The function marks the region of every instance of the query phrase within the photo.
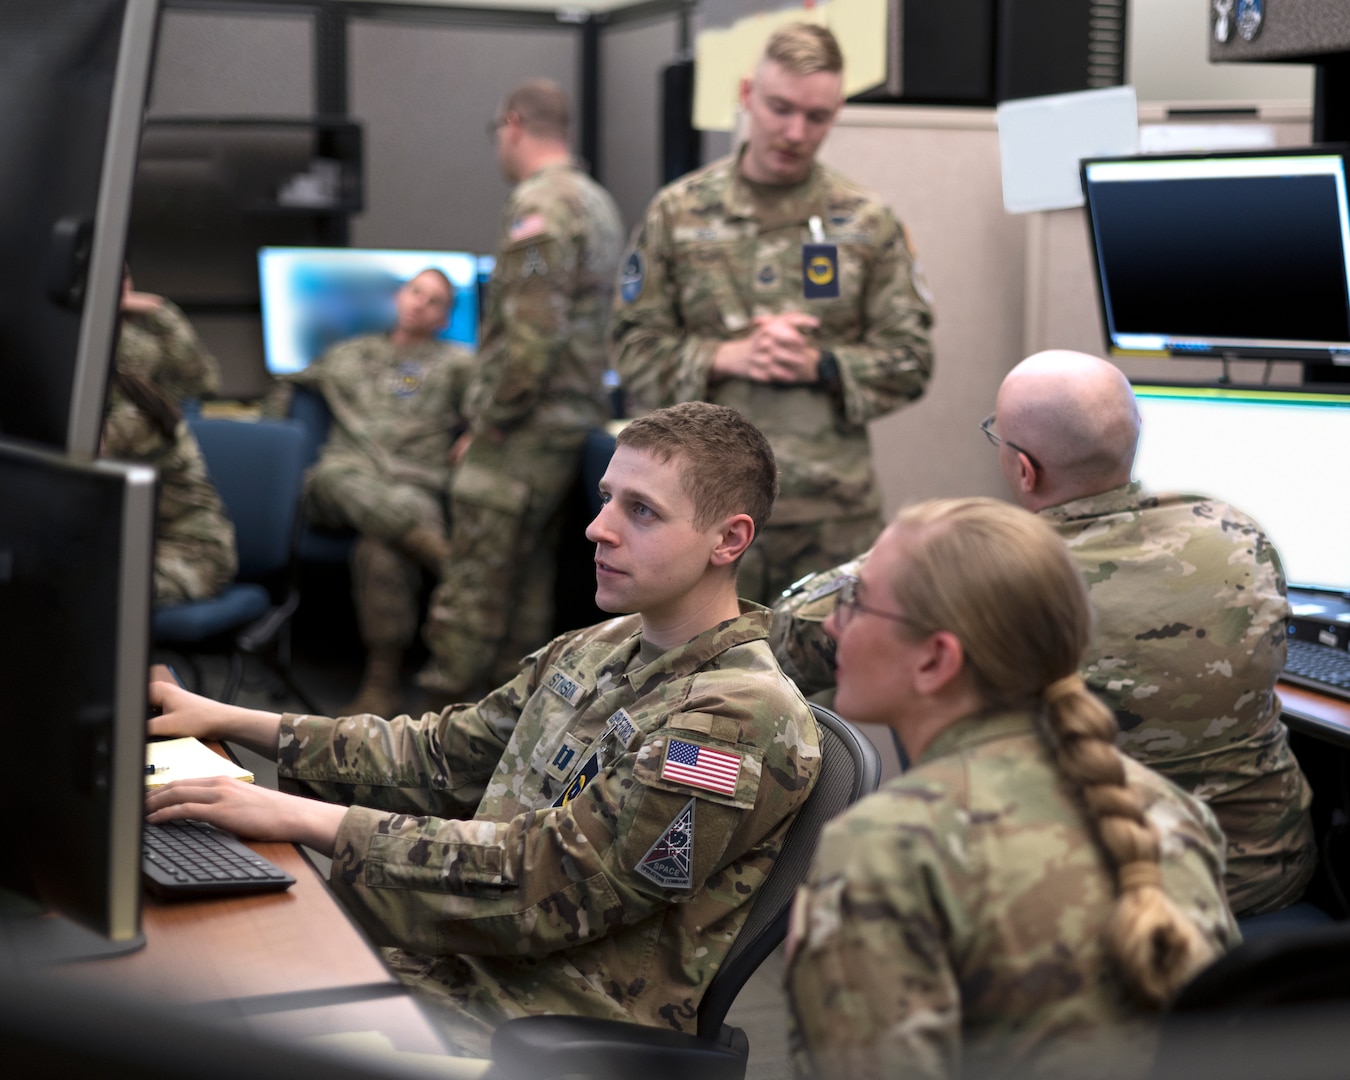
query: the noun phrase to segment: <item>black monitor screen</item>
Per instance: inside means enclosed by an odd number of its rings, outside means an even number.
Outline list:
[[[1134,476],[1154,492],[1179,491],[1204,494],[1228,501],[1258,521],[1279,551],[1290,585],[1350,593],[1350,501],[1339,496],[1327,479],[1350,445],[1350,394],[1259,388],[1135,385],[1142,424]]]
[[[106,383],[114,349],[128,206],[158,12],[158,0],[5,0],[0,5],[0,277],[0,434],[91,456],[97,451]]]
[[[1109,351],[1116,356],[1162,355],[1327,361],[1350,354],[1350,231],[1344,159],[1338,152],[1304,151],[1279,153],[1119,159],[1084,162],[1083,176]]]
[[[0,937],[40,952],[45,947],[36,928],[61,924],[55,919],[15,923],[14,895],[53,911],[115,945],[130,946],[139,940],[140,842],[145,780],[145,725],[154,515],[155,473],[148,467],[86,462],[0,440],[0,722],[9,768],[0,790],[0,814],[11,824],[0,869],[0,887],[8,891]]]

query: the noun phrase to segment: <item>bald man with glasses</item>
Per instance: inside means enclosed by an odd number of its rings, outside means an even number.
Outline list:
[[[1285,579],[1278,554],[1256,522],[1221,500],[1194,494],[1153,494],[1131,479],[1141,422],[1130,383],[1113,364],[1086,354],[1058,350],[1035,354],[1013,368],[1000,387],[995,410],[979,426],[999,454],[999,466],[1014,502],[1051,520],[1084,570],[1098,622],[1096,638],[1080,666],[1083,677],[1117,714],[1120,748],[1209,804],[1229,840],[1225,884],[1235,916],[1276,912],[1301,898],[1316,865],[1316,853],[1309,812],[1311,791],[1290,750],[1274,686],[1285,661],[1288,608]],[[857,604],[849,588],[864,557],[796,584],[776,606],[772,645],[781,665],[807,694],[833,686],[834,644],[821,625],[836,604]]]

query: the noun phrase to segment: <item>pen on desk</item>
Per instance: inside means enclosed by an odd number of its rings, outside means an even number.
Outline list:
[[[145,773],[149,775],[168,771],[169,766],[165,765],[146,764],[145,769]]]

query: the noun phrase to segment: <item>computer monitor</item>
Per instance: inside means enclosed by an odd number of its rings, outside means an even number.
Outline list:
[[[1300,361],[1317,365],[1350,362],[1350,234],[1345,159],[1339,150],[1303,149],[1084,160],[1081,169],[1107,347],[1114,357],[1188,357]]]
[[[263,247],[258,258],[266,368],[273,376],[301,371],[331,345],[358,335],[388,331],[395,322],[394,297],[400,287],[422,270],[433,268],[443,270],[455,288],[454,308],[441,338],[475,350],[478,342],[478,256],[465,252],[372,249]]]
[[[1192,492],[1222,498],[1258,521],[1279,551],[1290,586],[1350,594],[1350,503],[1340,491],[1337,467],[1350,443],[1350,393],[1318,393],[1262,388],[1136,385],[1134,389],[1142,420],[1141,437],[1133,474],[1150,490]]]
[[[0,879],[0,966],[125,952],[140,946],[141,853],[156,473],[148,467],[100,461],[84,462],[32,446],[0,440],[0,723],[8,766],[0,791],[0,816],[9,824]]]
[[[97,450],[116,335],[124,246],[135,164],[157,23],[160,0],[26,0],[0,3],[0,265],[0,436],[52,446],[89,458]]]

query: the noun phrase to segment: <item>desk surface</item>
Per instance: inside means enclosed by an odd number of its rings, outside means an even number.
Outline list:
[[[1276,685],[1283,709],[1283,718],[1289,728],[1331,742],[1350,747],[1350,703],[1302,687],[1281,681]]]

